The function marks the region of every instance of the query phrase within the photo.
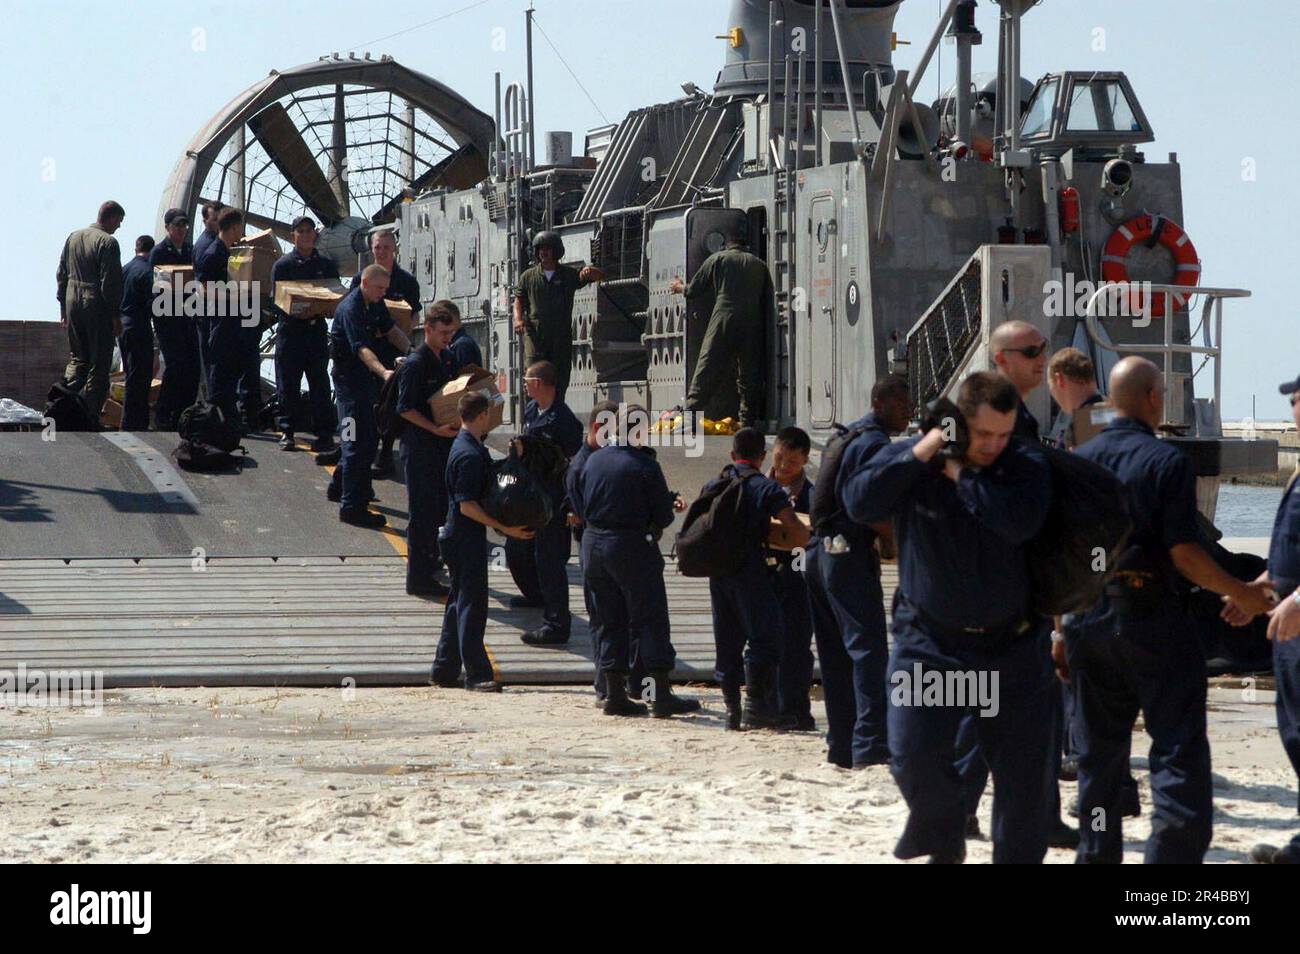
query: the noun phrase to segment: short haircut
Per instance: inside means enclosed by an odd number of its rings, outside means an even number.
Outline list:
[[[1008,378],[996,372],[980,371],[969,376],[960,385],[957,394],[956,403],[965,418],[969,419],[975,416],[979,407],[986,404],[999,414],[1015,411],[1021,399],[1015,387]]]
[[[616,416],[619,411],[619,406],[616,402],[606,399],[595,404],[590,413],[588,421],[590,427],[609,419],[610,416]]]
[[[240,210],[230,207],[226,207],[219,214],[217,220],[218,230],[222,231],[244,222],[244,218],[243,214]]]
[[[458,410],[462,423],[468,423],[477,419],[489,410],[491,402],[487,396],[479,391],[471,391],[462,395],[458,402]]]
[[[202,220],[206,223],[210,221],[214,216],[218,215],[225,206],[220,200],[210,200],[202,204],[201,208]]]
[[[459,309],[453,302],[444,299],[436,301],[427,307],[424,314],[426,324],[450,324],[459,319],[460,315]]]
[[[1048,366],[1048,376],[1059,373],[1070,380],[1079,383],[1096,383],[1094,362],[1082,351],[1073,347],[1067,347],[1057,351],[1050,360]]]
[[[113,200],[108,200],[101,205],[98,212],[97,221],[99,224],[103,224],[114,218],[125,218],[125,213],[124,208],[117,202]]]
[[[391,278],[391,273],[382,266],[375,264],[370,264],[362,271],[361,276],[362,281],[367,282],[373,282],[381,278],[388,282]]]
[[[558,379],[557,371],[555,365],[549,361],[544,360],[535,362],[527,367],[525,376],[535,378],[548,387],[555,387]]]
[[[733,438],[732,450],[734,455],[743,460],[754,460],[766,454],[766,437],[759,429],[751,427],[745,427],[737,431]]]
[[[793,451],[809,454],[811,450],[811,440],[809,434],[801,428],[794,426],[788,426],[781,429],[776,435],[775,442]]]
[[[135,249],[136,253],[148,253],[155,247],[155,241],[151,235],[140,235],[135,242]]]
[[[381,229],[370,233],[368,245],[372,249],[377,241],[385,237],[391,239],[396,246],[397,242],[396,235],[393,229]]]
[[[877,380],[873,386],[870,394],[872,402],[895,396],[907,396],[909,392],[907,379],[898,374],[890,373]]]

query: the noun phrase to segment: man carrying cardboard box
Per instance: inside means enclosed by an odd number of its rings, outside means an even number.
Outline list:
[[[403,355],[409,350],[409,340],[394,324],[383,301],[389,282],[389,273],[381,266],[372,264],[362,271],[360,285],[350,292],[336,309],[330,331],[330,352],[342,446],[340,462],[326,497],[341,503],[340,521],[376,530],[387,524],[383,515],[369,511],[367,505],[372,496],[370,468],[377,443],[377,429],[374,413],[379,381],[389,379],[395,371],[384,367],[372,347],[376,337],[383,336]]]
[[[276,339],[275,363],[278,398],[277,426],[281,432],[280,446],[283,451],[295,449],[294,422],[301,400],[300,386],[303,376],[307,378],[315,439],[310,447],[315,453],[333,449],[334,413],[328,372],[329,350],[325,319],[319,316],[307,319],[290,316],[277,308],[279,320]],[[314,220],[304,214],[293,221],[294,248],[275,262],[272,271],[272,291],[277,282],[339,277],[338,269],[335,263],[316,249],[318,234]]]
[[[155,426],[161,430],[174,430],[180,413],[197,399],[200,371],[200,348],[198,327],[194,318],[183,314],[158,313],[162,309],[155,309],[153,327],[163,359],[163,378],[154,414]],[[165,237],[152,248],[148,261],[151,268],[193,266],[193,250],[186,236],[189,226],[188,216],[180,208],[171,208],[164,215]],[[159,294],[170,293],[158,285]]]
[[[207,314],[208,304],[217,304],[217,293],[209,294],[205,290],[214,287],[210,283],[226,283],[229,279],[229,247],[244,236],[244,222],[242,213],[238,209],[226,208],[218,215],[218,234],[195,259],[195,280],[205,287],[204,301],[205,319],[208,329],[208,401],[220,408],[228,423],[237,427],[240,421],[237,393],[242,365],[241,349],[245,338],[237,301],[227,300],[217,314]]]
[[[389,272],[390,280],[385,299],[406,304],[412,311],[412,315],[419,315],[421,311],[421,287],[415,276],[401,267],[397,260],[397,244],[393,229],[383,229],[370,233],[370,249],[374,264],[379,265]],[[381,478],[390,475],[393,470],[393,438],[384,436],[372,470],[372,477]],[[385,368],[394,369],[398,355],[381,336],[371,346]],[[350,287],[355,289],[361,277],[354,275]]]

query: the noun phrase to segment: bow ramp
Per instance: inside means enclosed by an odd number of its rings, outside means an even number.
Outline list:
[[[175,434],[61,434],[46,442],[39,433],[11,433],[0,436],[0,671],[77,670],[101,672],[106,686],[173,685],[395,685],[427,682],[444,606],[405,594],[406,495],[400,481],[376,480],[377,509],[389,517],[390,529],[380,534],[341,524],[324,494],[331,474],[307,453],[282,453],[269,436],[248,438],[249,455],[240,472],[197,474],[177,470],[170,456]],[[539,611],[508,608],[517,590],[498,549],[491,577],[487,643],[501,680],[518,683],[589,683],[593,675],[590,640],[575,553],[569,564],[573,633],[568,645],[557,649],[528,647],[518,637],[540,622]],[[669,591],[680,678],[712,678],[713,652],[707,585],[675,575],[670,566]]]

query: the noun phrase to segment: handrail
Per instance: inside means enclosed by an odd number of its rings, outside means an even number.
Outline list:
[[[1244,289],[1131,282],[1104,283],[1091,294],[1084,309],[1084,318],[1089,336],[1096,345],[1116,353],[1138,353],[1160,351],[1164,357],[1164,378],[1167,389],[1172,371],[1173,354],[1203,354],[1213,358],[1215,363],[1214,388],[1214,407],[1221,408],[1222,301],[1226,298],[1248,298],[1252,292]],[[1201,320],[1203,328],[1214,309],[1214,330],[1210,345],[1177,344],[1173,340],[1173,321],[1164,320],[1164,343],[1141,343],[1118,345],[1104,340],[1097,325],[1096,305],[1103,295],[1117,296],[1134,290],[1142,292],[1148,310],[1153,294],[1161,294],[1164,305],[1164,316],[1174,315],[1172,296],[1176,295],[1185,298],[1195,295],[1205,296]],[[1166,402],[1170,394],[1166,388]]]

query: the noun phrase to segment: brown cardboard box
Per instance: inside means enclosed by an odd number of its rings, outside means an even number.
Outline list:
[[[122,404],[110,398],[105,401],[103,409],[101,413],[100,422],[102,426],[116,430],[120,428],[123,411]]]
[[[771,519],[768,534],[768,546],[774,549],[785,550],[793,550],[794,546],[791,536],[785,527],[777,519]],[[810,515],[796,512],[796,516],[805,527],[811,528]]]
[[[404,301],[385,299],[384,301],[394,322],[408,337],[413,329],[413,310],[409,304]]]
[[[339,303],[349,293],[347,289],[335,279],[317,279],[302,281],[280,281],[275,286],[275,305],[288,315],[305,320],[332,316]]]
[[[435,424],[460,426],[458,403],[463,394],[476,390],[485,392],[494,403],[489,411],[490,430],[502,424],[504,409],[504,399],[498,390],[495,375],[476,365],[467,365],[429,400]]]
[[[1079,408],[1073,416],[1072,421],[1073,438],[1076,447],[1082,445],[1095,436],[1117,416],[1117,409],[1107,401]]]
[[[110,375],[110,381],[109,398],[119,403],[123,402],[125,397],[125,372],[115,372]],[[150,390],[150,403],[156,402],[160,394],[161,382],[160,378],[152,378]],[[157,364],[155,359],[155,371],[157,368]]]
[[[237,244],[231,248],[228,266],[229,279],[233,281],[259,283],[261,297],[268,298],[272,287],[272,270],[275,263],[281,255],[278,245],[273,248],[268,248],[263,244],[249,244],[247,238],[244,243]]]
[[[193,267],[188,265],[163,265],[154,267],[154,286],[165,286],[170,289],[178,285],[181,286],[181,293],[184,294],[184,285],[193,279]]]

